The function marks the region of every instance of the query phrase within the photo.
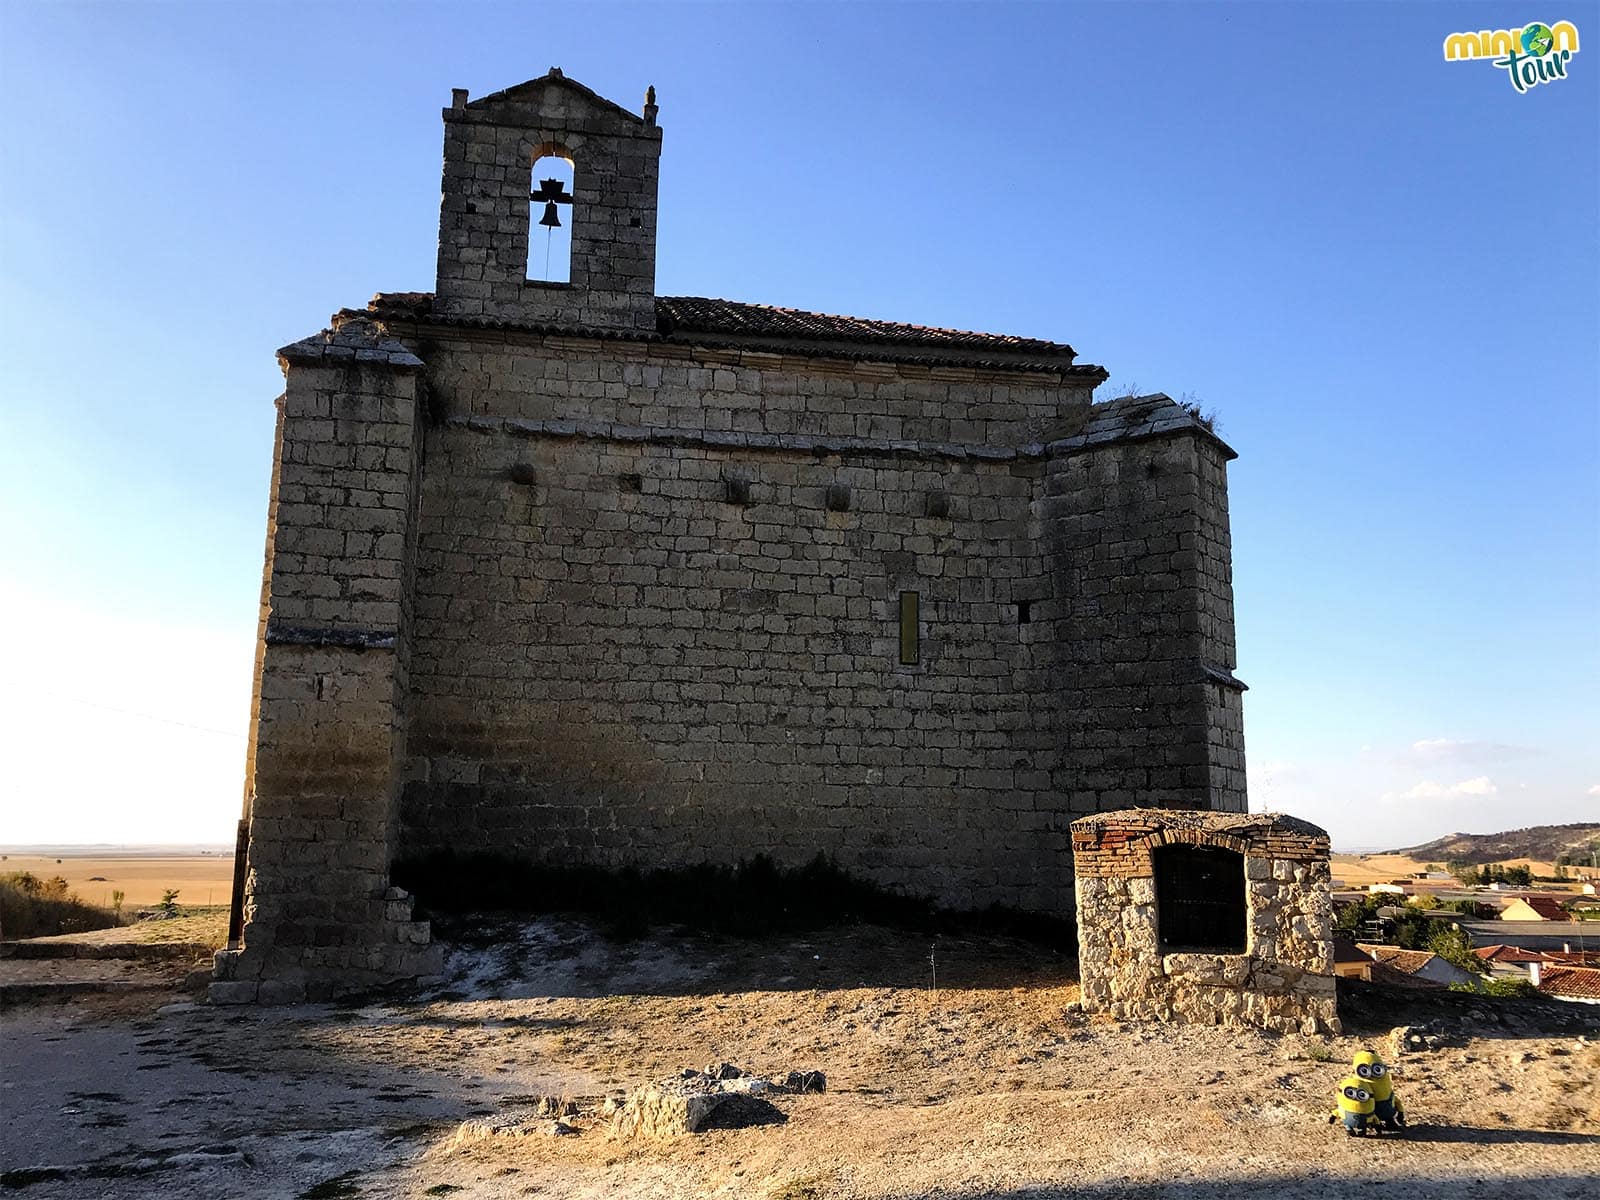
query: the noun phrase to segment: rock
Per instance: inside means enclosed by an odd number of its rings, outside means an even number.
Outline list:
[[[304,1003],[306,999],[306,989],[303,983],[288,981],[264,980],[259,985],[257,1002],[264,1005],[292,1005]]]
[[[707,1078],[718,1080],[727,1080],[745,1077],[746,1072],[731,1063],[724,1062],[706,1067],[703,1073]]]
[[[187,972],[179,989],[191,993],[205,992],[214,980],[214,969],[209,966],[201,966]]]
[[[483,1142],[494,1140],[515,1141],[535,1136],[566,1136],[581,1133],[580,1129],[559,1119],[544,1119],[528,1120],[516,1114],[502,1114],[465,1121],[459,1125],[447,1141],[430,1151],[429,1155],[440,1154],[447,1155]]]
[[[752,1094],[726,1089],[726,1084],[696,1072],[696,1078],[670,1079],[635,1091],[613,1118],[612,1127],[621,1136],[669,1137],[716,1128],[737,1128],[762,1124],[782,1123],[787,1118],[771,1103]]]
[[[811,1071],[791,1071],[784,1077],[782,1085],[785,1090],[796,1094],[809,1093],[823,1093],[826,1088],[826,1076],[820,1069]]]

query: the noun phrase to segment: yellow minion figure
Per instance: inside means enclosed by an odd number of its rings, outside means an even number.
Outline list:
[[[1373,1052],[1364,1050],[1354,1055],[1352,1067],[1363,1088],[1371,1093],[1374,1107],[1373,1112],[1377,1126],[1385,1130],[1397,1131],[1405,1126],[1404,1106],[1394,1091],[1391,1069]]]
[[[1351,1136],[1361,1136],[1369,1131],[1376,1132],[1377,1126],[1374,1114],[1374,1099],[1364,1080],[1357,1075],[1352,1074],[1342,1079],[1335,1089],[1336,1109],[1329,1119],[1330,1123],[1336,1119],[1341,1119],[1347,1133]]]

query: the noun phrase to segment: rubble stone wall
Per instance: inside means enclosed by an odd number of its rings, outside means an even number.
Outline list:
[[[1254,1025],[1286,1032],[1337,1032],[1328,839],[1323,830],[1288,816],[1138,810],[1080,818],[1072,824],[1083,1006],[1123,1018]],[[1244,953],[1174,952],[1161,944],[1154,849],[1174,842],[1213,847],[1241,855],[1247,913],[1247,944]]]

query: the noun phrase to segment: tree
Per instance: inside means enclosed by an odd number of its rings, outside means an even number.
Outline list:
[[[1478,867],[1473,864],[1457,861],[1453,861],[1446,866],[1449,873],[1465,886],[1473,886],[1480,882]]]

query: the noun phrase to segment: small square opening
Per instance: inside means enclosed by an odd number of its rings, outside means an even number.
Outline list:
[[[1246,913],[1244,855],[1224,848],[1178,844],[1157,847],[1153,853],[1159,940],[1164,951],[1196,951],[1214,953],[1243,953],[1246,948]]]

